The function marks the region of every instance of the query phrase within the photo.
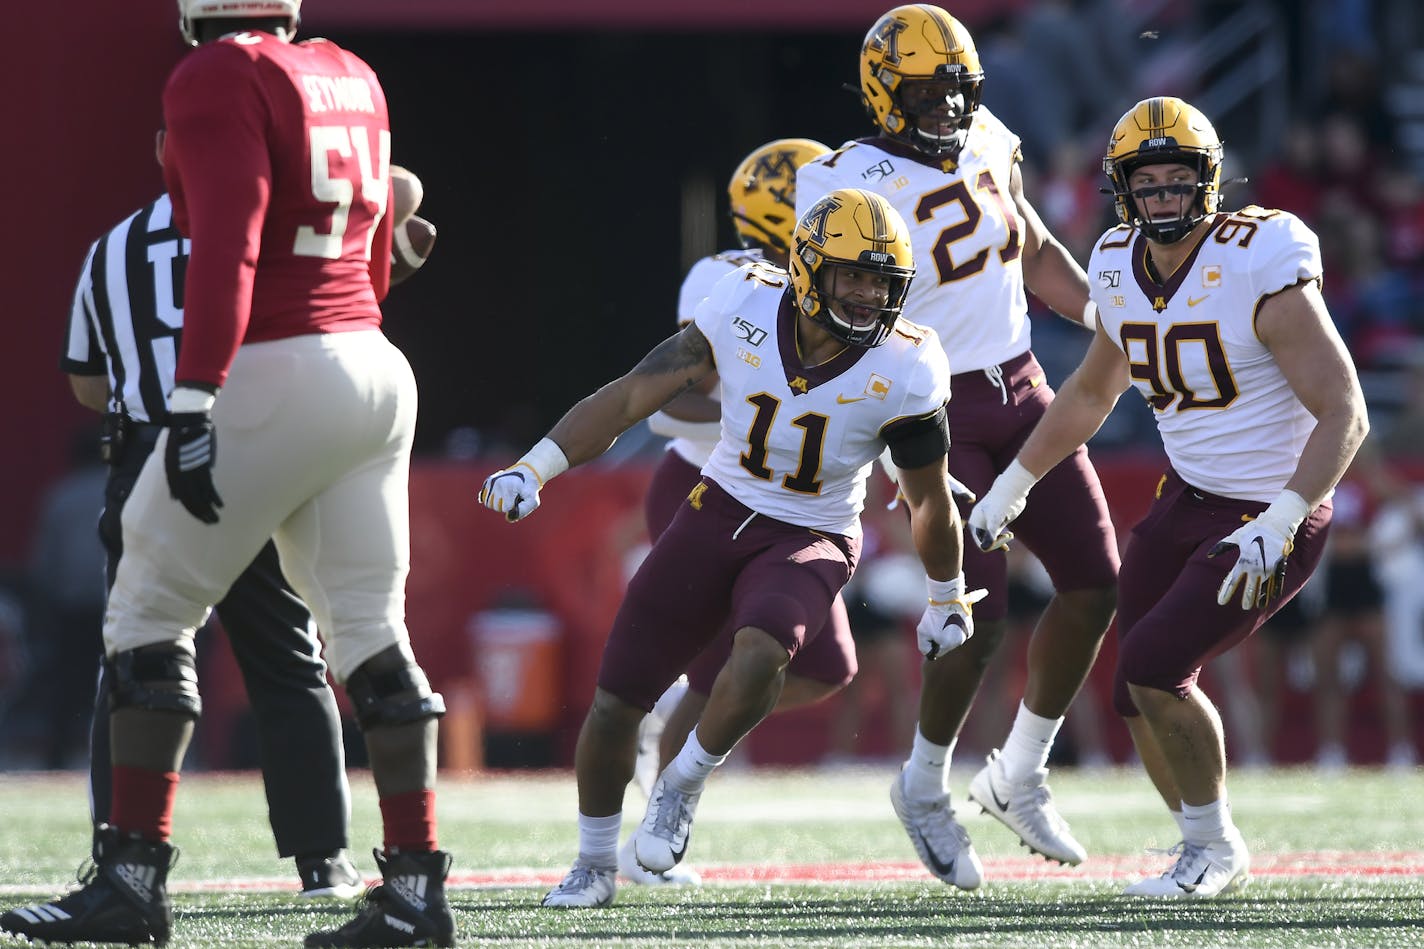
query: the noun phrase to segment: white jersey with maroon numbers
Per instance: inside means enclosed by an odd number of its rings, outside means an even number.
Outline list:
[[[722,386],[721,438],[702,472],[756,513],[797,525],[848,536],[858,536],[867,476],[885,445],[883,433],[894,422],[933,415],[950,398],[948,364],[932,330],[901,320],[883,345],[872,348],[850,346],[814,368],[802,366],[796,333],[797,321],[787,272],[766,263],[754,263],[724,277],[699,306],[693,320],[711,345]]]
[[[1265,297],[1323,274],[1318,237],[1293,214],[1251,206],[1233,213],[1218,213],[1192,254],[1160,285],[1148,271],[1146,238],[1127,225],[1111,229],[1099,241],[1088,268],[1101,328],[1127,355],[1133,384],[1152,407],[1171,465],[1185,481],[1204,490],[1229,497],[1266,502],[1274,500],[1295,471],[1303,447],[1316,422],[1294,393],[1272,355],[1256,335],[1255,316]]]
[[[804,165],[797,172],[797,219],[825,194],[839,188],[860,188],[876,192],[887,198],[909,225],[916,269],[904,310],[907,319],[934,328],[946,350],[954,374],[1001,364],[1030,350],[1030,334],[1021,258],[1024,224],[1010,193],[1011,170],[1020,157],[1019,139],[984,107],[978,109],[958,162],[940,162],[884,138],[858,140]]]

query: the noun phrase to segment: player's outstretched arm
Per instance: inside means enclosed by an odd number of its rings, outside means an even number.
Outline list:
[[[952,497],[945,461],[942,457],[930,466],[898,470],[900,488],[910,512],[912,538],[927,575],[928,602],[926,610],[917,626],[917,640],[921,653],[930,661],[962,645],[973,635],[972,605],[985,595],[984,589],[966,593],[962,567],[962,524]]]
[[[1015,459],[999,476],[971,512],[968,522],[969,532],[978,546],[985,551],[1005,547],[1014,535],[1006,528],[1023,510],[1029,492],[1037,480],[1096,433],[1129,383],[1129,367],[1125,354],[1100,330],[1095,336],[1081,364],[1062,386]]]
[[[491,475],[483,484],[479,497],[481,504],[505,515],[507,520],[516,521],[531,514],[539,505],[539,489],[549,480],[568,469],[602,455],[623,432],[693,386],[715,368],[710,345],[695,325],[690,325],[651,350],[632,370],[580,401],[565,414],[552,430],[514,465]]]

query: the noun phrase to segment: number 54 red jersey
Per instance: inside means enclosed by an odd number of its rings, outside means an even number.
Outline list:
[[[195,49],[173,71],[162,95],[165,123],[164,172],[179,229],[193,241],[185,288],[185,322],[177,380],[221,385],[239,344],[310,334],[370,329],[380,325],[379,302],[388,288],[391,230],[388,217],[390,136],[385,95],[374,72],[362,59],[324,39],[289,44],[268,33],[237,33]]]

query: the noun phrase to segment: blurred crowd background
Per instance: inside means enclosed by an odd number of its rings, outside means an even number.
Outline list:
[[[872,131],[853,93],[861,37],[889,0],[580,3],[546,0],[520,4],[306,0],[304,35],[330,35],[375,65],[390,98],[395,160],[419,173],[440,238],[430,264],[386,303],[388,334],[408,353],[423,388],[413,502],[418,510],[411,621],[416,637],[460,639],[453,733],[483,746],[473,755],[447,742],[448,764],[563,764],[590,682],[570,655],[597,655],[598,609],[580,620],[565,596],[509,581],[511,551],[465,536],[434,544],[419,531],[455,530],[485,473],[534,442],[572,401],[623,370],[673,327],[677,284],[693,260],[733,245],[723,186],[745,153],[773,137],[812,137],[833,145]],[[1232,753],[1241,761],[1415,765],[1424,710],[1424,262],[1424,9],[1414,0],[979,0],[943,4],[974,32],[987,77],[983,102],[1023,138],[1025,190],[1051,229],[1083,264],[1112,215],[1099,162],[1113,121],[1145,95],[1181,95],[1208,113],[1226,143],[1226,208],[1255,203],[1298,213],[1322,239],[1327,304],[1359,367],[1373,422],[1371,441],[1337,498],[1333,553],[1293,610],[1212,675],[1224,679]],[[69,296],[88,242],[162,187],[148,154],[164,74],[183,53],[167,2],[139,12],[77,0],[90,25],[123,32],[133,43],[95,53],[35,22],[35,73],[20,81],[35,148],[5,158],[7,178],[49,181],[20,195],[16,220],[34,227],[5,237],[16,267],[4,397],[19,419],[1,483],[7,512],[0,526],[0,769],[81,767],[103,609],[102,556],[94,530],[105,474],[94,447],[94,421],[71,403],[58,361]],[[803,720],[818,760],[841,763],[897,753],[908,739],[917,670],[910,632],[924,592],[905,556],[900,523],[872,511],[867,562],[854,587],[864,680]],[[567,531],[592,536],[582,555],[618,564],[613,584],[638,557],[637,495],[662,442],[639,427],[620,440],[597,474],[629,485],[621,512]],[[195,744],[197,766],[252,766],[239,689],[226,704],[221,638],[205,634],[209,740]],[[1025,630],[1002,654],[965,741],[1001,733],[1017,687],[1022,641],[1044,596],[1041,574],[1022,558],[1015,604]],[[1151,410],[1129,393],[1091,445],[1100,466],[1161,467]],[[1090,688],[1073,712],[1064,754],[1083,764],[1109,763],[1126,753],[1110,710]],[[1038,308],[1034,348],[1055,383],[1072,371],[1087,344],[1080,329]],[[503,578],[457,608],[424,604],[456,595],[426,578],[493,573]],[[546,712],[506,714],[490,704],[492,694],[539,695]],[[111,68],[138,71],[128,85],[111,83]],[[459,617],[415,630],[416,615]],[[583,516],[571,503],[540,518]]]

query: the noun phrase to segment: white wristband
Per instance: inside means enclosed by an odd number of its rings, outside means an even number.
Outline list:
[[[541,487],[550,480],[568,469],[569,463],[565,454],[558,444],[545,436],[511,467],[522,465],[530,469],[535,475]]]
[[[178,386],[173,391],[169,400],[169,411],[173,413],[185,413],[210,412],[215,403],[216,395],[203,389],[186,386]]]
[[[1286,488],[1257,519],[1285,526],[1289,534],[1293,536],[1298,527],[1309,514],[1311,509],[1308,503],[1296,492]]]
[[[963,598],[965,581],[963,573],[951,580],[943,581],[927,577],[928,597],[931,605],[944,605]]]
[[[1016,457],[1003,472],[998,475],[995,482],[996,487],[1001,485],[1003,490],[1013,491],[1013,497],[1026,497],[1036,483],[1040,480],[1038,476],[1033,475]]]
[[[1095,331],[1098,321],[1098,309],[1095,303],[1090,299],[1087,303],[1081,315],[1080,319],[1083,326],[1090,331]]]

